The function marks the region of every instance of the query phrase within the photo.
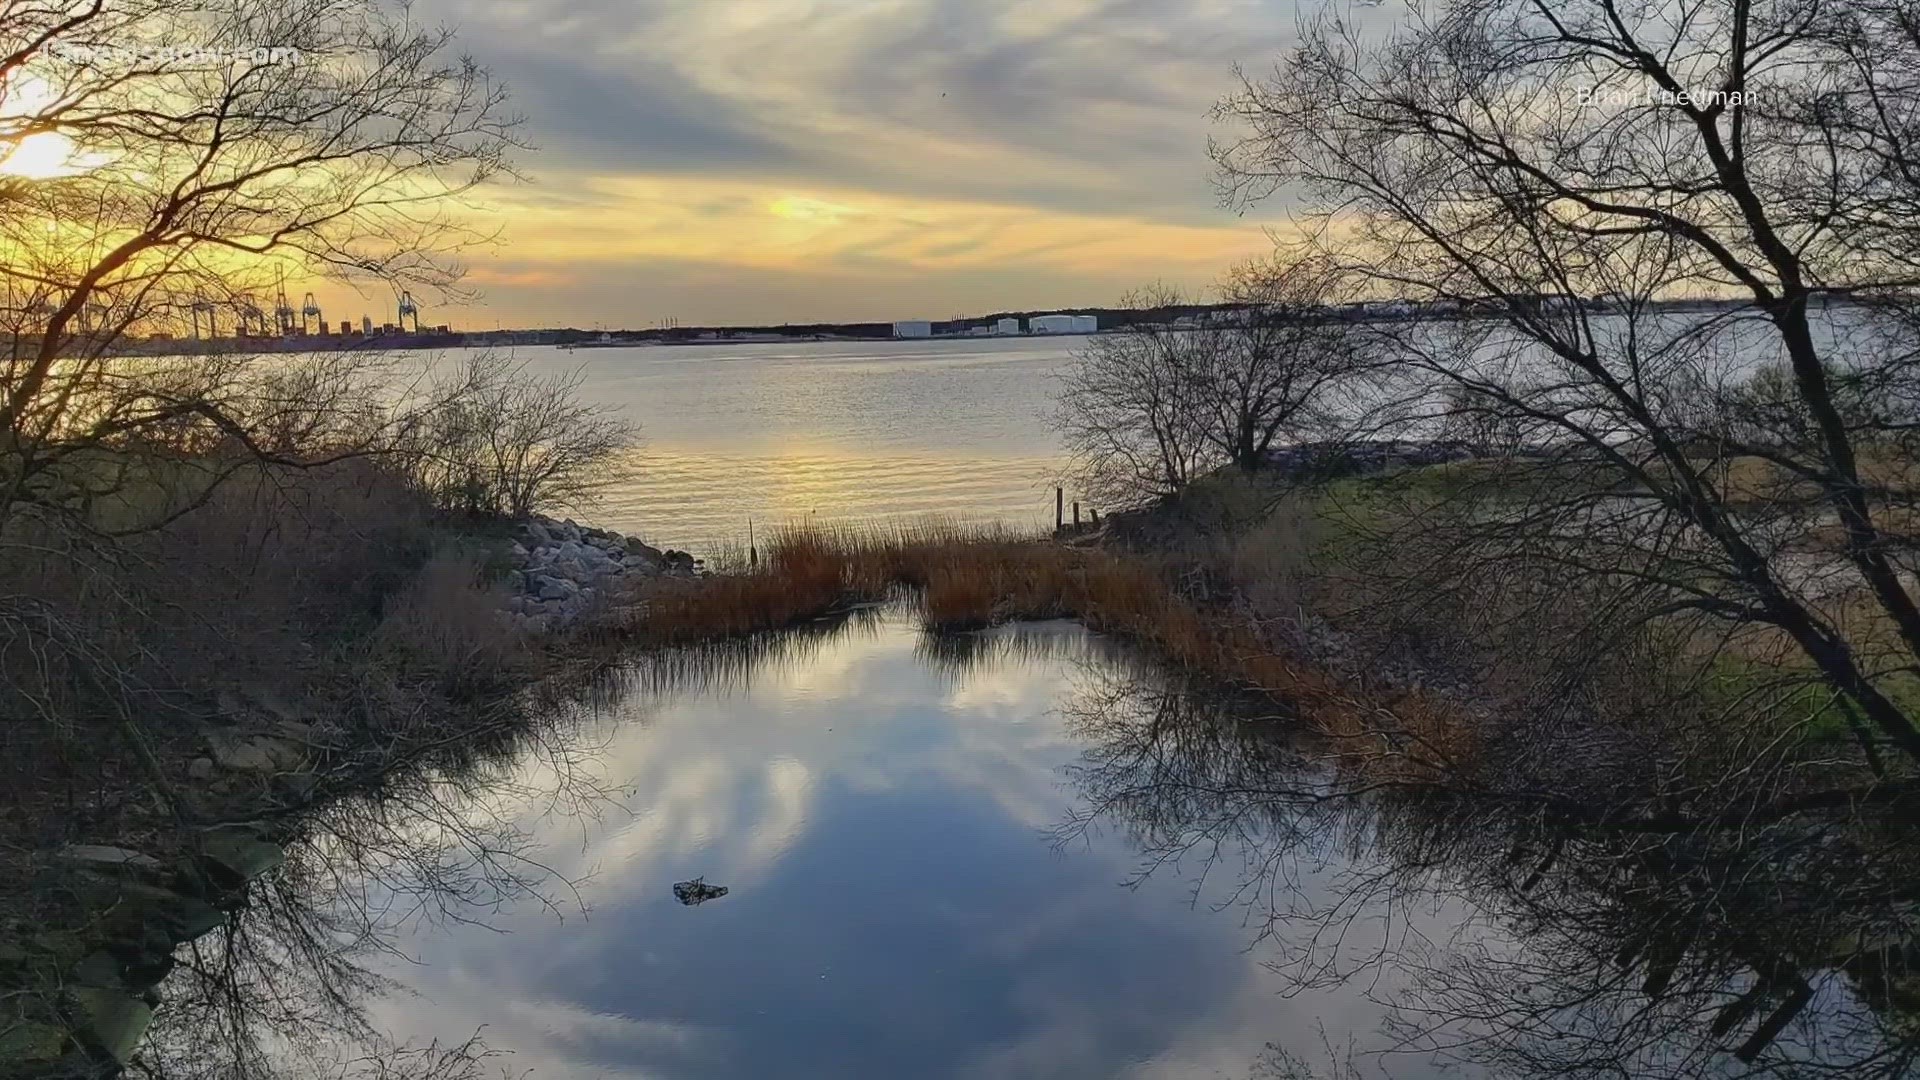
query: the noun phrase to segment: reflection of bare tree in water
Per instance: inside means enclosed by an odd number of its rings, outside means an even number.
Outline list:
[[[760,665],[796,662],[854,624],[842,619],[783,634],[665,652],[503,705],[466,739],[370,758],[319,784],[309,805],[289,809],[285,829],[286,865],[251,885],[242,910],[223,927],[183,949],[132,1074],[174,1078],[315,1077],[401,1077],[456,1080],[511,1074],[511,1056],[494,1054],[478,1036],[456,1045],[396,1045],[369,1023],[366,1007],[376,996],[398,989],[373,971],[369,961],[395,953],[397,933],[420,923],[483,922],[509,905],[546,904],[559,914],[584,906],[572,880],[537,859],[525,824],[530,813],[588,819],[617,804],[593,764],[608,735],[611,709],[637,688],[656,695],[737,687]]]
[[[1100,660],[1115,664],[1129,664],[1135,661],[1137,651],[1115,638],[1097,635],[1068,620],[1006,623],[986,630],[924,633],[917,639],[915,654],[921,662],[957,682],[976,670],[1010,664],[1059,662],[1084,663]]]
[[[348,794],[311,805],[290,824],[285,866],[250,885],[243,908],[223,927],[184,948],[133,1072],[162,1077],[341,1076],[475,1077],[492,1074],[489,1050],[477,1036],[457,1046],[392,1044],[368,1024],[365,1007],[373,997],[393,988],[366,965],[370,958],[393,951],[396,932],[421,921],[476,921],[507,905],[536,900],[560,910],[579,902],[571,881],[535,859],[522,820],[528,806],[575,814],[594,814],[607,795],[592,769],[596,711],[571,700],[523,702],[528,713],[472,742],[426,749],[405,761],[393,761]]]
[[[1326,746],[1149,672],[1089,666],[1067,713],[1091,746],[1074,776],[1087,801],[1068,834],[1110,823],[1127,830],[1145,852],[1145,874],[1178,860],[1213,874],[1237,858],[1234,899],[1255,911],[1274,966],[1299,990],[1358,983],[1389,1008],[1385,1054],[1414,1054],[1509,1076],[1910,1076],[1920,1069],[1920,860],[1904,788],[1870,788],[1841,797],[1810,781],[1807,764],[1746,753],[1744,768],[1655,777],[1609,801],[1567,805],[1551,795],[1457,781],[1443,788],[1377,782],[1338,765]],[[1409,912],[1439,910],[1453,931],[1430,937]],[[1285,1050],[1268,1071],[1303,1076]]]
[[[1288,718],[1259,714],[1261,698],[1212,695],[1095,647],[1065,711],[1087,748],[1074,776],[1086,804],[1061,833],[1121,828],[1144,853],[1142,874],[1193,872],[1227,880],[1222,896],[1252,912],[1269,962],[1300,992],[1357,984],[1390,1009],[1382,1049],[1511,1076],[1906,1076],[1920,1060],[1920,874],[1903,788],[1887,784],[1835,796],[1815,763],[1736,748],[1744,770],[1701,757],[1601,799],[1572,800],[1509,783],[1508,749],[1489,745],[1486,769],[1425,788],[1353,767],[1325,737],[1304,736]],[[513,704],[475,738],[367,761],[328,779],[274,831],[290,847],[287,867],[257,884],[230,925],[184,951],[134,1074],[162,1077],[385,1076],[475,1078],[511,1068],[482,1044],[395,1046],[370,1027],[364,1008],[387,987],[370,969],[401,928],[420,921],[481,920],[508,903],[577,906],[569,881],[533,859],[523,825],[530,810],[593,815],[607,795],[592,765],[603,713],[629,689],[708,691],[742,685],[759,664],[800,660],[844,624],[823,624],[812,631],[679,653]],[[922,639],[921,656],[959,678],[973,665],[1060,657],[1058,635],[1017,627],[987,634]],[[1276,1050],[1259,1075],[1306,1076],[1288,1048]]]
[[[1075,729],[1091,744],[1073,774],[1089,800],[1067,825],[1063,838],[1108,820],[1122,825],[1148,857],[1148,867],[1190,854],[1202,844],[1209,865],[1231,850],[1262,860],[1265,852],[1294,854],[1309,848],[1327,816],[1313,812],[1320,793],[1312,789],[1312,766],[1307,756],[1280,740],[1249,736],[1250,721],[1209,705],[1200,695],[1147,671],[1088,666],[1067,711]],[[1250,871],[1272,869],[1264,861],[1246,868]]]

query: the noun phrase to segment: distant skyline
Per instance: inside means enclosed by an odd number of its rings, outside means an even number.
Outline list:
[[[1210,107],[1231,88],[1233,65],[1265,71],[1291,41],[1300,6],[1291,0],[1195,0],[1176,9],[1160,0],[599,0],[563,4],[475,0],[418,0],[415,18],[456,26],[459,45],[508,83],[534,149],[520,159],[532,182],[486,193],[480,222],[499,231],[499,244],[471,255],[469,284],[485,293],[479,304],[456,309],[427,304],[422,322],[474,329],[544,325],[644,327],[667,317],[694,324],[935,319],[996,310],[1111,305],[1128,289],[1159,279],[1198,289],[1232,263],[1271,249],[1263,228],[1285,217],[1280,203],[1243,219],[1218,206],[1206,151]],[[330,321],[391,318],[391,298],[312,284]]]

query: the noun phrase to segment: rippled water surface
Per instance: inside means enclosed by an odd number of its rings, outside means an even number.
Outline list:
[[[518,354],[539,369],[584,370],[586,398],[616,404],[643,427],[640,479],[612,494],[592,515],[612,528],[636,532],[659,544],[697,549],[745,535],[748,523],[932,515],[1033,525],[1050,522],[1061,448],[1048,416],[1055,392],[1053,376],[1068,360],[1077,339],[714,345],[577,350],[527,349]]]

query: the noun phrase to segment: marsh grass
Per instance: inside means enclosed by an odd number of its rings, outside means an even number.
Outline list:
[[[1273,527],[1234,543],[1149,552],[1066,544],[1001,528],[924,523],[792,527],[775,532],[758,553],[728,552],[712,561],[719,572],[695,581],[657,583],[645,598],[646,615],[629,629],[643,645],[675,646],[790,627],[875,602],[901,602],[932,632],[969,631],[1015,621],[1067,618],[1130,641],[1177,669],[1266,693],[1292,718],[1394,770],[1429,775],[1472,753],[1472,727],[1421,692],[1367,692],[1282,645],[1261,616],[1235,601],[1249,585],[1273,589],[1304,576],[1310,547],[1295,532]]]

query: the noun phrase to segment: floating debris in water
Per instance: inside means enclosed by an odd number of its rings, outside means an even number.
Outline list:
[[[695,905],[725,896],[729,891],[727,887],[706,884],[703,877],[673,884],[673,894],[684,905]]]

